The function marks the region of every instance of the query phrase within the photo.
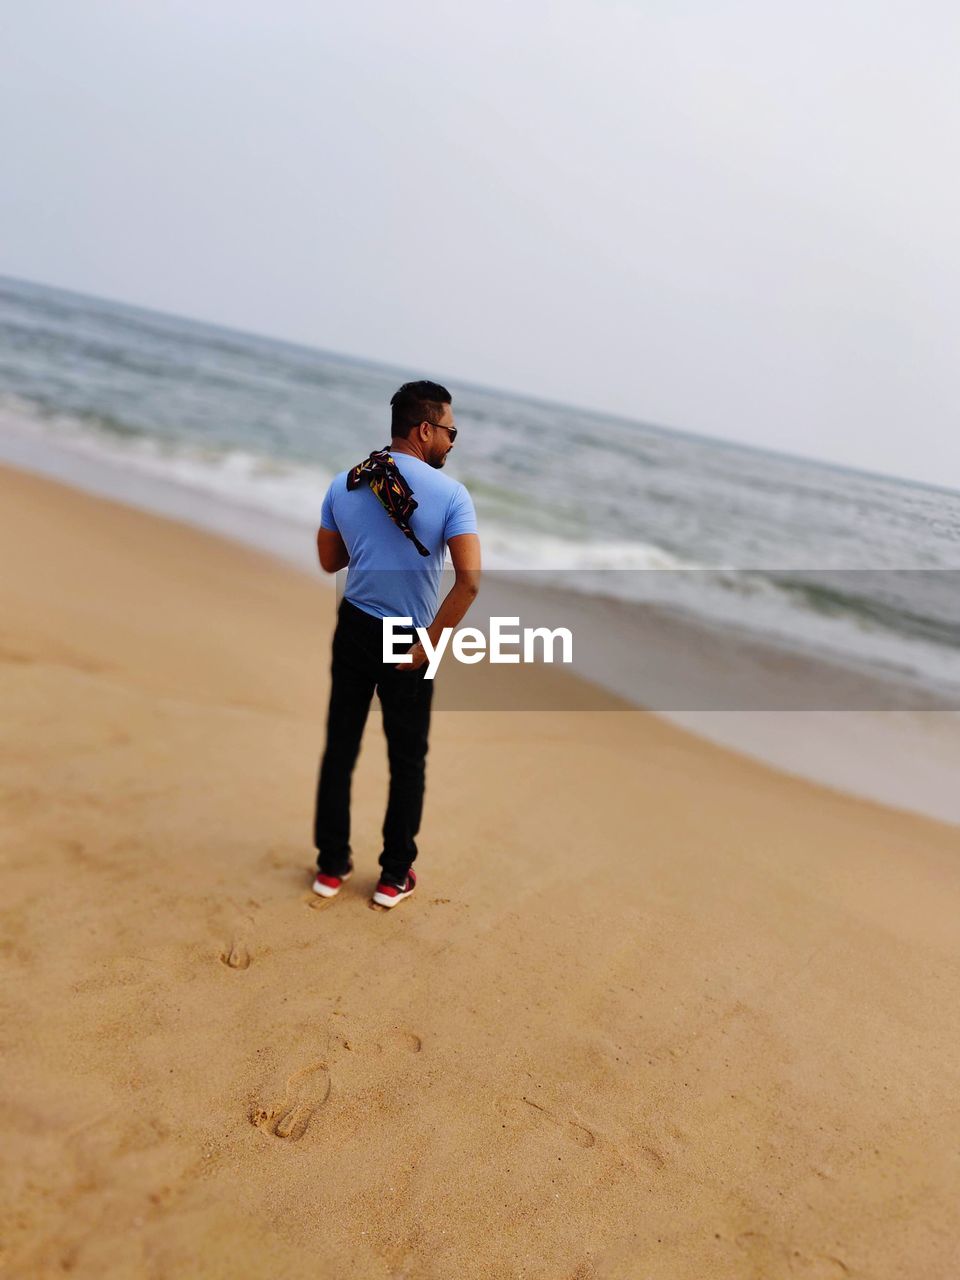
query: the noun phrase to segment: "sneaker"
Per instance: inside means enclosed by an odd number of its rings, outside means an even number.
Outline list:
[[[341,876],[332,876],[318,871],[312,886],[313,892],[321,896],[329,898],[336,896],[345,881],[349,879],[353,871],[352,867]]]
[[[373,902],[382,907],[391,908],[395,906],[414,891],[416,884],[416,878],[415,874],[411,869],[408,873],[405,883],[402,887],[383,879],[379,882],[373,895]]]

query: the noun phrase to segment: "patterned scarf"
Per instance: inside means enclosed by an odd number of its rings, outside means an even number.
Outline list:
[[[409,521],[418,504],[413,496],[413,492],[398,468],[391,454],[386,451],[372,451],[368,458],[351,469],[347,477],[347,490],[356,489],[364,479],[368,480],[371,489],[391,519],[406,537],[413,542],[421,556],[429,556],[430,552],[420,541],[412,530]]]

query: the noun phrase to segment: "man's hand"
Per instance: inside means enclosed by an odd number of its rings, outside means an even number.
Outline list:
[[[455,583],[443,601],[434,620],[428,628],[427,633],[431,646],[435,648],[444,629],[454,629],[462,619],[478,593],[481,568],[480,542],[476,534],[455,535],[448,543],[455,574]],[[418,641],[409,652],[413,662],[397,665],[400,670],[415,670],[427,663],[428,659],[422,644]]]
[[[408,660],[402,663],[396,664],[399,671],[415,671],[427,663],[428,659],[422,643],[418,641],[408,652]]]

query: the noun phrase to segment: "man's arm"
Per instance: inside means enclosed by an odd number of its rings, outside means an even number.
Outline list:
[[[435,647],[444,628],[455,628],[463,618],[478,593],[481,573],[481,549],[478,534],[471,533],[454,536],[447,542],[456,576],[455,583],[442,602],[434,620],[427,629],[431,644]],[[411,661],[397,665],[402,670],[416,670],[428,660],[423,647],[418,641],[410,651]]]
[[[339,532],[333,531],[322,527],[318,529],[317,539],[318,553],[321,566],[327,573],[335,573],[349,564],[349,553]]]

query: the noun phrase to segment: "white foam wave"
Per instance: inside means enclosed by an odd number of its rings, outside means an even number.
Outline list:
[[[292,463],[239,449],[220,450],[164,441],[144,436],[116,439],[65,414],[39,419],[28,407],[9,400],[0,405],[0,431],[49,440],[61,448],[88,458],[97,459],[201,493],[289,521],[316,525],[323,496],[333,474],[322,467]]]
[[[674,570],[699,568],[695,564],[685,561],[654,545],[631,541],[576,542],[558,537],[529,531],[513,526],[484,521],[483,536],[484,565],[499,570],[586,571],[622,570]]]

